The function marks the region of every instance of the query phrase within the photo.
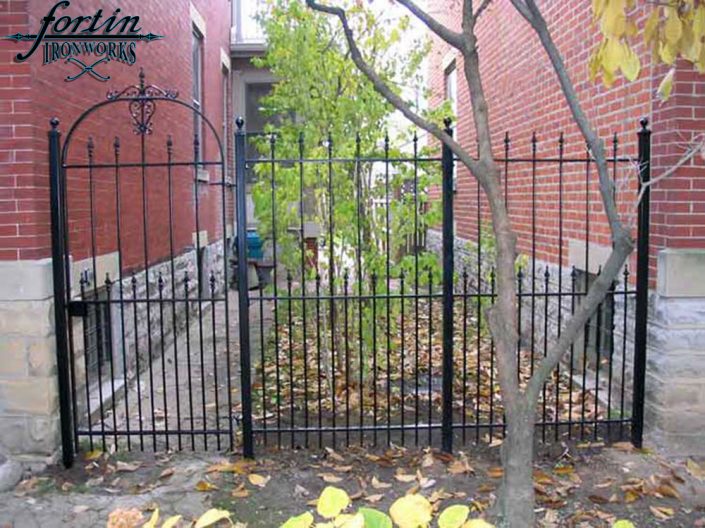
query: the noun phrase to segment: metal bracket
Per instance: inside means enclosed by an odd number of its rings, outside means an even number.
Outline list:
[[[83,317],[87,316],[87,303],[80,301],[70,301],[68,304],[68,312],[69,316],[74,317]]]

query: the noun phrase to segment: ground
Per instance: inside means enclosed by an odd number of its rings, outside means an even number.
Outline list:
[[[459,502],[472,507],[474,516],[492,517],[487,508],[493,502],[500,475],[498,447],[474,447],[453,457],[428,450],[403,449],[371,450],[354,447],[332,451],[260,451],[255,462],[244,461],[241,457],[212,454],[176,453],[156,455],[149,453],[84,454],[70,471],[56,465],[24,479],[13,491],[0,495],[0,528],[28,528],[52,526],[104,527],[112,510],[136,508],[143,512],[145,521],[157,505],[163,518],[179,513],[188,522],[214,506],[231,511],[234,519],[251,527],[277,527],[292,515],[315,509],[311,504],[327,484],[343,488],[352,496],[354,507],[367,506],[387,511],[393,500],[409,492],[422,493],[439,509]],[[656,526],[682,527],[705,526],[705,463],[692,461],[668,460],[652,453],[631,450],[625,443],[612,447],[581,445],[540,448],[535,478],[541,526],[571,526],[602,527],[621,517],[631,519],[637,527]]]

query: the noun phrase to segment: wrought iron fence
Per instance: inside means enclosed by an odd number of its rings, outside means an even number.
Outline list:
[[[243,356],[254,363],[245,366],[244,377],[252,376],[251,418],[243,406],[245,452],[252,454],[255,440],[267,445],[298,447],[360,443],[437,444],[450,451],[454,441],[497,442],[504,434],[503,408],[497,384],[494,344],[483,314],[495,296],[491,236],[482,195],[444,147],[440,157],[413,137],[406,150],[394,148],[387,137],[365,146],[359,138],[343,141],[338,153],[336,139],[261,137],[259,156],[244,158],[246,135],[241,121],[236,136],[238,166],[253,173],[254,217],[267,248],[264,266],[272,269],[271,281],[260,272],[254,285],[243,271],[239,278],[241,326],[253,330],[241,343]],[[518,227],[522,257],[517,265],[520,377],[525,381],[579,303],[600,267],[594,243],[610,244],[592,230],[600,226],[601,204],[597,192],[594,162],[586,148],[568,144],[561,133],[553,153],[540,153],[548,142],[539,142],[535,133],[522,152],[506,135],[500,163],[508,208]],[[543,440],[565,438],[616,440],[630,434],[640,443],[643,399],[645,313],[648,282],[648,200],[639,205],[639,254],[632,258],[565,359],[546,382],[537,411],[537,426]],[[615,134],[609,162],[624,215],[635,206],[639,179],[648,179],[650,134],[644,122],[637,138],[638,155],[623,154]],[[305,230],[309,224],[317,224],[316,248],[306,242]],[[474,221],[456,234],[454,216],[461,222]],[[453,176],[458,171],[457,193]]]
[[[174,94],[146,84],[142,73],[138,83],[87,109],[70,128],[63,143],[55,119],[49,134],[52,236],[58,369],[64,463],[70,465],[77,450],[87,449],[236,449],[239,430],[245,455],[252,456],[257,444],[297,447],[366,443],[438,445],[449,452],[457,442],[498,442],[504,434],[503,406],[497,385],[495,348],[485,320],[485,309],[494,301],[493,240],[481,191],[444,146],[440,151],[414,135],[404,140],[260,135],[249,138],[240,119],[235,137],[236,238],[229,231],[232,185],[226,178],[226,160],[215,128],[203,117],[213,138],[202,156],[203,140],[172,128],[190,120],[172,116],[170,109],[199,112]],[[525,380],[584,296],[609,245],[594,176],[594,159],[576,140],[540,141],[536,135],[522,144],[506,135],[500,163],[508,209],[519,236],[521,257],[517,265],[519,378]],[[649,196],[647,188],[635,219],[638,249],[566,357],[546,383],[536,412],[542,440],[630,438],[641,445],[647,321]],[[650,133],[645,124],[625,150],[614,137],[610,161],[621,210],[626,217],[634,211],[639,184],[650,177]],[[88,137],[82,130],[99,111],[110,111],[115,131],[122,122],[135,132],[131,139]]]

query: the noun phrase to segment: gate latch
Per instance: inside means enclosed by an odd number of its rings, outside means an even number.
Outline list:
[[[85,317],[87,314],[87,303],[80,301],[70,301],[68,304],[68,312],[69,316],[74,317]]]

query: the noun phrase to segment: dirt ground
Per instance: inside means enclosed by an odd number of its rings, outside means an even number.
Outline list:
[[[248,462],[237,456],[185,453],[157,455],[146,453],[84,454],[70,471],[56,465],[24,479],[14,491],[0,495],[0,528],[28,528],[54,526],[94,527],[105,526],[110,513],[116,509],[140,509],[145,522],[154,508],[159,506],[162,519],[179,513],[184,516],[180,526],[187,526],[206,510],[215,507],[230,510],[234,519],[249,527],[278,527],[290,516],[314,509],[315,499],[327,484],[345,489],[353,499],[353,507],[366,506],[387,511],[394,500],[408,492],[422,493],[439,510],[457,502],[471,506],[473,516],[495,521],[490,512],[501,476],[498,447],[475,447],[452,457],[430,450],[399,449],[373,450],[352,447],[335,451],[259,451],[256,462]],[[604,527],[621,518],[631,519],[637,527],[657,526],[686,527],[705,526],[705,463],[692,460],[668,460],[652,453],[633,451],[626,443],[607,448],[597,445],[556,446],[539,449],[535,474],[539,526]]]

